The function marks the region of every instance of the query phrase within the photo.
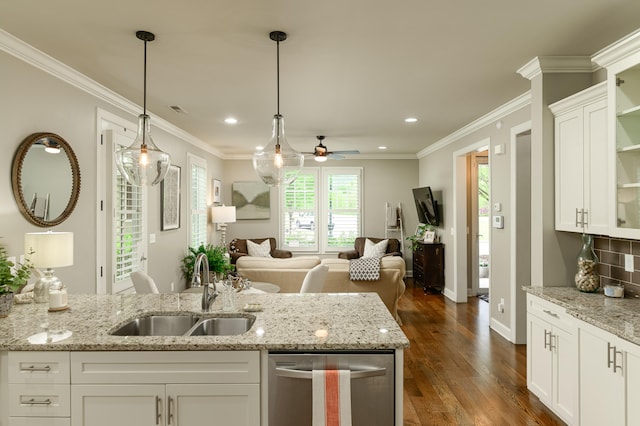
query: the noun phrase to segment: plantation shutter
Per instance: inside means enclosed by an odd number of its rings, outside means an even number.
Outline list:
[[[132,272],[142,269],[141,260],[144,256],[143,250],[144,214],[144,195],[143,188],[130,185],[116,168],[116,173],[114,197],[114,252],[115,256],[114,261],[115,265],[114,272],[114,290],[118,291],[117,284],[123,280],[127,280]]]
[[[287,248],[292,248],[296,250],[317,250],[318,245],[317,212],[318,176],[317,170],[310,170],[301,172],[293,183],[283,188],[283,208],[282,213],[283,245]]]
[[[206,244],[207,240],[207,177],[206,162],[204,165],[199,162],[195,162],[192,158],[191,169],[190,184],[190,209],[191,213],[190,220],[190,247],[197,247],[202,244]]]
[[[360,235],[361,223],[361,169],[327,169],[324,184],[327,195],[326,199],[327,247],[329,251],[344,247],[352,247],[356,237]]]

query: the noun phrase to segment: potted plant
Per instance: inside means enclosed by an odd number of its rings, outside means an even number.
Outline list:
[[[434,230],[435,229],[432,225],[420,223],[417,227],[415,234],[407,237],[406,240],[411,241],[411,246],[412,252],[416,250],[419,241],[423,241],[425,232]]]
[[[484,258],[485,257],[480,257],[479,262],[479,278],[488,278],[489,276],[489,264],[488,259]]]
[[[213,246],[211,243],[206,245],[202,244],[196,248],[189,246],[187,255],[182,258],[181,263],[181,270],[184,277],[190,282],[193,276],[195,263],[197,257],[201,252],[206,254],[209,266],[209,271],[215,273],[217,278],[224,277],[229,272],[233,270],[234,266],[230,264],[230,259],[225,246]]]
[[[6,248],[0,244],[0,317],[6,317],[10,312],[13,302],[13,295],[21,290],[21,288],[25,285],[31,274],[32,265],[28,259],[22,264],[14,264],[14,262],[8,260],[8,256]]]

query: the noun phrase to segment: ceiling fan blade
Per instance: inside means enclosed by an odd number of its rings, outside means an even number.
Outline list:
[[[338,154],[359,154],[361,153],[357,150],[341,150],[339,151],[332,151],[329,153]]]
[[[344,156],[337,154],[334,152],[329,152],[326,157],[337,160],[341,160],[345,158]]]

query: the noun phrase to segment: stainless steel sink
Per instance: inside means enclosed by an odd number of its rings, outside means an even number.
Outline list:
[[[247,332],[253,324],[255,320],[255,316],[249,316],[245,317],[218,317],[203,319],[191,330],[189,335],[193,336],[212,335],[237,335]]]
[[[193,327],[198,322],[200,318],[196,316],[186,315],[152,315],[133,319],[110,333],[111,335],[126,336],[178,336],[183,335]]]
[[[193,315],[153,315],[136,318],[122,325],[110,333],[111,335],[124,336],[200,336],[223,335],[235,335],[247,332],[251,327],[255,321],[256,317],[252,315],[231,316],[227,315],[213,317],[209,316],[205,318]]]

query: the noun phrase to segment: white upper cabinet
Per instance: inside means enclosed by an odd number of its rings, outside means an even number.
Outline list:
[[[549,106],[555,117],[555,228],[562,231],[585,232],[595,234],[607,234],[609,229],[608,186],[608,154],[609,146],[607,142],[607,97],[606,84],[603,82],[553,104]]]
[[[606,48],[594,56],[593,61],[607,69],[608,113],[609,121],[610,163],[612,167],[610,171],[611,195],[609,202],[610,228],[609,236],[640,239],[640,30],[636,32]]]

